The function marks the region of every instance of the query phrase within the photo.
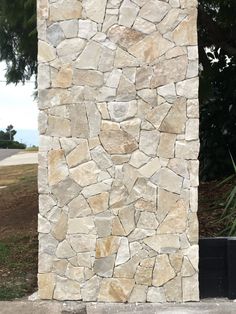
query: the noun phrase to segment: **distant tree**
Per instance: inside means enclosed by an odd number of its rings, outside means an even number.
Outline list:
[[[14,136],[16,135],[17,131],[15,130],[14,129],[13,125],[8,125],[10,126],[7,126],[5,133],[4,131],[0,131],[0,140],[5,141],[14,141]]]
[[[37,73],[37,42],[36,19],[36,0],[0,0],[0,61],[5,61],[7,66],[6,73],[6,79],[7,83],[15,83],[24,82],[30,79],[32,75]]]

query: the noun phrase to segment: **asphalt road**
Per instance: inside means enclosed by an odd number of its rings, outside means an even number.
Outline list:
[[[21,151],[20,149],[0,149],[0,161],[5,159],[6,158],[16,154],[17,153]]]

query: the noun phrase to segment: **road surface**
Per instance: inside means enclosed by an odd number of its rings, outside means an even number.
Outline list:
[[[22,151],[24,150],[16,149],[0,149],[0,161],[6,158],[16,154],[21,151]]]

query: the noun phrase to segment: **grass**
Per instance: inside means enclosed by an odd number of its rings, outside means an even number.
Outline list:
[[[37,229],[38,198],[37,187],[37,165],[21,165],[19,166],[0,167],[0,186],[7,186],[7,188],[0,190],[0,280],[0,300],[12,300],[16,298],[20,298],[33,293],[37,287],[37,264],[38,252]]]

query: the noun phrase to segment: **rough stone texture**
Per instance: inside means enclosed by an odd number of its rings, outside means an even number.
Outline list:
[[[198,234],[197,205],[199,134],[197,29],[196,24],[197,0],[38,0],[39,70],[38,78],[40,147],[39,176],[40,207],[39,220],[39,295],[41,299],[73,300],[89,302],[171,302],[194,301],[199,300],[198,283]]]

